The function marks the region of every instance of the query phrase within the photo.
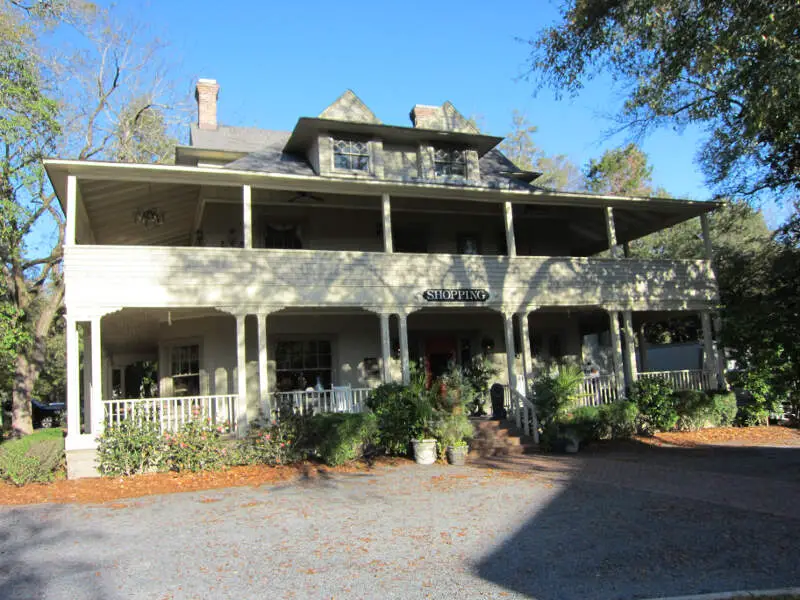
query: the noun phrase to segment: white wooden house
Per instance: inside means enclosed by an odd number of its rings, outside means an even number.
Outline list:
[[[548,361],[567,358],[582,362],[581,336],[603,332],[611,359],[602,376],[587,382],[588,397],[614,398],[637,377],[634,326],[640,320],[688,311],[702,316],[707,361],[703,370],[667,375],[694,387],[714,385],[721,375],[714,356],[711,313],[718,300],[705,218],[717,204],[658,198],[618,197],[552,191],[536,186],[537,173],[520,170],[496,148],[502,139],[480,133],[450,104],[413,107],[410,126],[385,125],[349,90],[315,118],[301,117],[291,132],[229,127],[217,123],[218,86],[214,80],[197,82],[198,122],[191,126],[191,145],[177,147],[175,166],[47,159],[45,166],[68,218],[64,262],[67,319],[68,453],[92,450],[105,424],[124,417],[135,403],[145,405],[166,428],[199,413],[240,434],[259,413],[269,414],[279,400],[316,403],[330,410],[358,410],[370,388],[386,380],[407,381],[412,360],[435,376],[453,362],[463,363],[482,353],[501,366],[500,384],[524,379]],[[705,260],[638,260],[626,257],[627,242],[698,216],[703,220],[708,255]]]

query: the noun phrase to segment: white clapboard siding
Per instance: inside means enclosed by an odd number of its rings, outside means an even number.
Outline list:
[[[73,246],[65,249],[66,301],[68,307],[150,307],[266,304],[289,306],[432,306],[420,296],[428,288],[485,288],[492,294],[485,305],[515,308],[534,305],[601,305],[623,301],[634,310],[699,308],[714,300],[716,291],[713,273],[706,261],[611,260],[590,258],[465,256],[461,255],[254,249],[114,246]]]

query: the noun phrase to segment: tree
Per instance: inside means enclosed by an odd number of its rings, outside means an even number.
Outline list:
[[[789,400],[797,417],[800,406],[800,277],[800,206],[796,205],[795,214],[775,234],[771,242],[759,250],[735,256],[731,260],[731,270],[739,275],[732,277],[721,294],[723,307],[722,315],[724,320],[723,339],[740,369],[757,377],[777,398]]]
[[[652,192],[652,174],[653,168],[649,164],[647,155],[632,142],[625,147],[606,151],[599,160],[591,159],[585,170],[586,187],[591,192],[615,195],[640,196],[649,196]]]
[[[800,187],[800,102],[800,44],[796,43],[800,16],[796,0],[601,0],[565,0],[560,23],[541,32],[531,43],[530,72],[540,88],[549,87],[575,96],[589,79],[607,72],[624,91],[625,101],[617,117],[620,124],[642,134],[662,125],[682,127],[693,122],[711,134],[698,158],[710,185],[721,195],[796,194]]]
[[[523,114],[515,110],[512,116],[512,130],[505,138],[500,147],[504,154],[516,165],[525,170],[541,172],[542,176],[533,181],[535,185],[549,189],[569,191],[575,191],[581,189],[583,184],[579,169],[564,155],[547,155],[533,142],[533,136],[538,129],[531,124]]]
[[[1,298],[5,303],[0,318],[7,359],[12,359],[12,429],[20,436],[32,432],[31,398],[48,356],[59,355],[48,343],[64,299],[61,266],[65,221],[43,169],[41,158],[56,153],[80,159],[164,160],[167,156],[165,148],[170,141],[169,116],[173,104],[159,74],[157,56],[161,46],[142,37],[138,29],[115,22],[113,15],[73,1],[40,3],[6,0],[0,6],[0,172],[0,252],[2,256]],[[61,41],[48,44],[47,30],[39,26],[68,21],[73,24],[83,38],[74,54],[66,58]],[[43,250],[30,244],[31,234],[51,231],[52,246]]]

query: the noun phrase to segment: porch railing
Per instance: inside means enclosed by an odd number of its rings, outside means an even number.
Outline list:
[[[579,398],[577,404],[581,406],[594,406],[611,403],[617,400],[619,396],[619,390],[615,375],[601,375],[592,377],[585,377],[580,387]]]
[[[291,406],[293,411],[298,414],[339,413],[356,413],[363,412],[366,408],[366,401],[372,391],[372,388],[355,388],[343,387],[318,391],[300,391],[278,392],[274,393],[275,407],[282,407]]]
[[[176,431],[184,424],[194,420],[207,419],[215,426],[221,428],[223,433],[234,432],[236,423],[236,404],[239,397],[235,394],[221,395],[171,397],[104,400],[104,421],[107,426],[118,424],[129,418],[139,418],[158,423],[161,431]]]
[[[652,371],[639,373],[639,378],[655,378],[659,377],[665,379],[675,390],[694,390],[703,391],[716,389],[717,385],[714,374],[703,370],[679,370],[675,371]]]

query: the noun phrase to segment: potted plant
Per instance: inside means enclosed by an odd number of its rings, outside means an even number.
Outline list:
[[[412,436],[412,443],[414,459],[419,464],[426,465],[433,464],[436,460],[436,440],[434,436],[434,430],[433,423],[434,413],[433,406],[427,394],[420,393],[415,396],[413,403]]]
[[[467,416],[462,411],[444,416],[439,422],[437,429],[437,437],[444,448],[448,462],[453,465],[464,465],[469,448],[466,440],[472,437],[474,430],[472,425]]]

